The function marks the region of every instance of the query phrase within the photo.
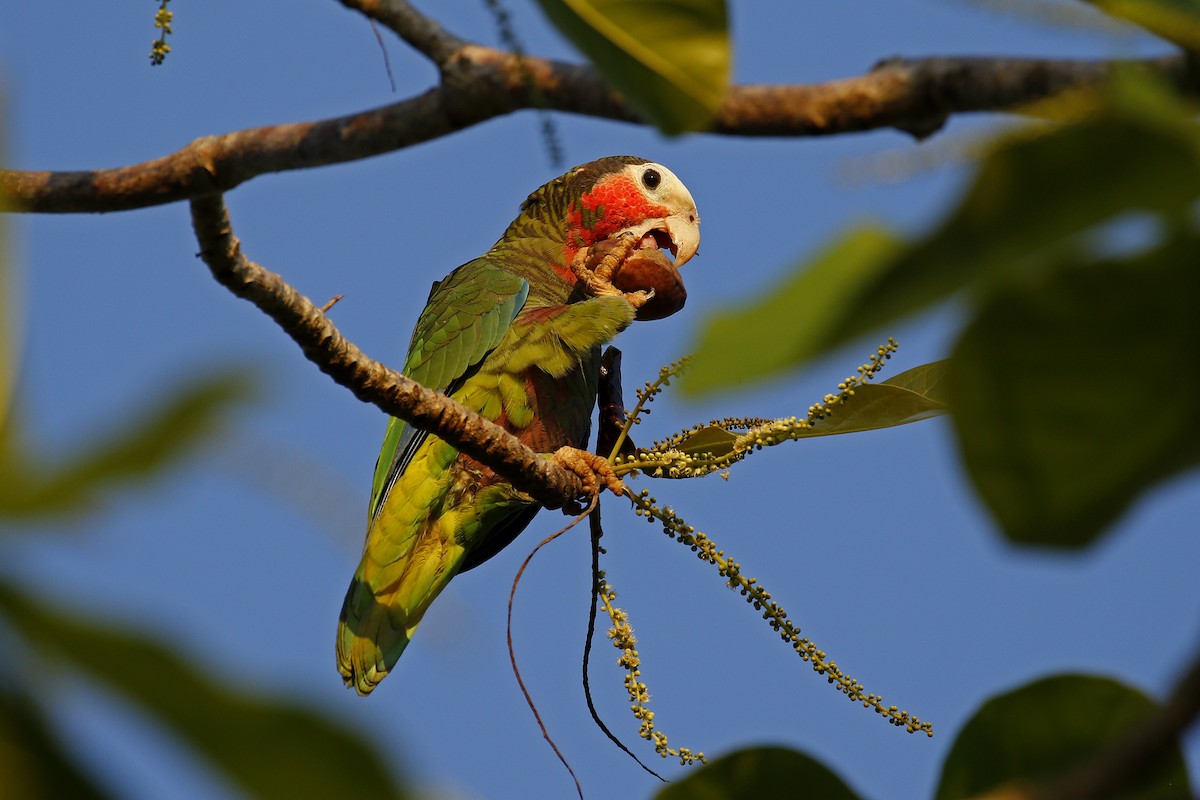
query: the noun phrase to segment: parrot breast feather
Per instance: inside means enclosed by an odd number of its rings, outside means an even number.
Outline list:
[[[529,285],[525,279],[494,266],[484,259],[476,259],[460,267],[435,286],[414,330],[404,368],[404,375],[431,389],[450,395],[472,369],[498,345],[528,297]],[[376,465],[369,508],[370,518],[374,519],[384,496],[397,475],[403,472],[412,456],[425,437],[425,433],[394,417],[389,419],[385,438]]]

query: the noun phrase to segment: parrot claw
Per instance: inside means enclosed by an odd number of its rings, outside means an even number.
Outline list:
[[[597,297],[619,296],[625,298],[636,310],[645,305],[654,295],[653,290],[640,290],[632,292],[624,292],[612,284],[612,277],[618,267],[637,249],[639,241],[636,236],[622,234],[593,268],[589,263],[590,250],[584,249],[578,252],[571,264],[572,271],[587,288],[591,295]]]
[[[584,450],[568,446],[558,448],[551,458],[556,464],[578,476],[584,484],[586,494],[593,497],[605,488],[619,496],[624,496],[628,491],[624,483],[616,475],[611,464],[606,458]]]

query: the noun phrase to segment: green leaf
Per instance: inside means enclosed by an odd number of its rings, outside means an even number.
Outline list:
[[[696,477],[726,468],[757,449],[799,439],[880,429],[915,422],[945,413],[947,407],[944,397],[944,362],[935,362],[911,369],[879,384],[865,383],[858,377],[840,384],[838,394],[822,403],[822,415],[817,417],[811,410],[804,420],[793,417],[774,420],[757,418],[732,418],[666,438],[640,456],[652,466],[641,466],[650,476],[677,479]],[[673,453],[664,468],[652,465],[658,457]],[[676,460],[679,452],[694,457],[682,468]]]
[[[1160,37],[1194,51],[1200,51],[1200,3],[1195,0],[1087,0],[1109,14],[1133,22]]]
[[[842,344],[968,287],[980,298],[1010,282],[1033,279],[1053,266],[1055,252],[1098,226],[1130,211],[1149,211],[1174,216],[1186,209],[1200,193],[1200,136],[1187,108],[1155,82],[1124,75],[1097,97],[1076,98],[1084,113],[1073,121],[1054,127],[1026,129],[998,140],[960,204],[931,235],[907,247],[877,229],[854,230],[809,262],[800,264],[787,281],[741,309],[715,314],[702,328],[693,368],[682,384],[685,391],[700,394],[792,369]]]
[[[1200,427],[1195,422],[1200,403],[1200,374],[1191,368],[1200,336],[1200,269],[1200,238],[1182,237],[1134,259],[1062,267],[1041,284],[1013,287],[992,297],[958,342],[947,378],[957,432],[966,467],[980,493],[1008,537],[1020,542],[1075,548],[1090,543],[1144,492],[1171,475],[1200,463]]]
[[[731,49],[725,0],[538,0],[548,19],[590,59],[608,82],[622,94],[639,115],[668,135],[707,128],[719,107],[730,79]]]
[[[0,436],[0,517],[47,517],[78,513],[94,506],[105,492],[122,485],[146,480],[212,436],[233,404],[244,401],[252,391],[253,381],[249,370],[232,370],[205,377],[180,387],[153,406],[138,410],[122,430],[110,431],[62,463],[49,465],[36,455],[37,449],[16,440],[17,425],[9,425]]]
[[[1051,780],[1093,756],[1106,745],[1126,735],[1157,708],[1157,704],[1138,691],[1111,679],[1080,675],[1061,675],[1042,679],[987,701],[963,728],[945,760],[935,800],[954,800],[978,796],[1007,782]],[[1161,766],[1135,784],[1111,796],[1144,800],[1177,800],[1193,797],[1181,749],[1177,745],[1168,753]]]
[[[709,454],[713,456],[723,456],[733,451],[738,435],[716,425],[708,425],[690,434],[678,445],[674,448],[684,453],[695,455]]]
[[[248,794],[262,798],[331,797],[394,798],[403,796],[376,755],[361,740],[315,713],[292,704],[223,686],[200,673],[182,657],[146,638],[69,617],[47,609],[8,586],[0,585],[0,608],[22,637],[43,653],[48,663],[69,665],[95,679],[154,716]]]
[[[825,765],[802,753],[782,747],[765,746],[739,750],[688,773],[686,777],[663,788],[655,795],[656,800],[742,800],[746,798],[773,798],[796,797],[820,798],[824,800],[859,800],[859,796]]]
[[[895,259],[903,244],[892,234],[879,226],[861,226],[845,234],[785,281],[758,299],[742,306],[722,308],[712,313],[702,328],[688,372],[681,377],[681,387],[685,394],[698,395],[775,375],[791,369],[843,339],[838,329],[864,287],[872,284]]]
[[[948,403],[945,377],[948,362],[943,360],[922,365],[910,369],[883,381],[881,385],[907,390],[921,396],[927,402],[944,406]]]
[[[817,422],[806,436],[823,436],[875,430],[907,424],[934,417],[946,412],[947,406],[940,396],[942,388],[941,377],[946,362],[933,362],[897,376],[895,380],[913,381],[912,385],[885,382],[878,384],[866,384],[855,389],[853,396],[846,404],[837,406],[830,415]]]
[[[25,800],[59,800],[64,797],[76,800],[100,800],[108,795],[79,769],[70,755],[64,751],[36,707],[24,696],[0,690],[0,774],[3,778],[0,796]]]

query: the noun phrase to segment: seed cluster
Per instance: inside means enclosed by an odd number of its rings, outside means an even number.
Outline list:
[[[666,535],[687,547],[701,560],[715,566],[730,587],[737,589],[780,637],[791,646],[803,660],[811,663],[814,671],[824,676],[852,701],[862,702],[864,707],[872,708],[889,722],[910,732],[923,731],[932,737],[932,724],[893,706],[885,706],[882,695],[864,693],[864,686],[842,671],[835,662],[827,660],[827,654],[806,637],[802,637],[800,628],[787,619],[787,613],[755,579],[742,574],[741,565],[716,547],[710,538],[684,522],[671,507],[660,507],[646,489],[634,496],[635,512],[652,524],[658,520]]]
[[[664,758],[678,758],[681,765],[689,765],[697,762],[707,763],[703,752],[694,753],[690,748],[681,747],[677,749],[669,747],[667,736],[654,727],[654,713],[647,708],[650,698],[646,684],[641,681],[640,658],[636,648],[636,640],[626,612],[615,606],[616,593],[606,579],[605,574],[602,570],[597,575],[599,597],[612,623],[607,635],[617,649],[622,652],[616,663],[626,670],[624,684],[631,701],[631,709],[635,718],[639,720],[639,736],[652,742],[657,753]]]
[[[805,436],[816,425],[854,397],[855,389],[874,378],[899,345],[890,337],[854,374],[837,385],[837,390],[811,406],[804,418],[729,417],[694,426],[659,441],[629,457],[618,457],[620,439],[610,458],[618,475],[633,476],[642,473],[653,477],[688,478],[719,472],[727,479],[729,467],[756,450]],[[636,514],[661,525],[664,533],[690,549],[698,558],[716,567],[719,574],[756,609],[783,641],[848,698],[874,710],[894,725],[932,736],[932,724],[884,702],[882,695],[866,693],[864,686],[845,673],[792,623],[784,610],[754,578],[742,575],[741,565],[716,547],[712,540],[683,521],[671,507],[660,507],[647,489],[632,495]],[[621,663],[628,671],[626,686],[634,703],[634,713],[642,722],[642,738],[653,738],[658,752],[682,757],[686,750],[668,751],[665,736],[660,744],[652,724],[653,714],[644,708],[646,686],[638,681],[638,657],[625,614],[611,605],[611,587],[602,581],[600,591],[614,624],[609,636],[623,652]],[[637,391],[638,403],[629,414],[621,438],[650,410],[646,406],[686,367],[686,360],[662,368],[658,378]]]
[[[153,42],[150,58],[153,66],[161,65],[172,48],[166,42],[166,37],[173,33],[171,25],[174,13],[167,9],[170,0],[160,0],[158,9],[155,16],[154,26],[161,30],[158,39]]]
[[[752,452],[784,442],[808,436],[816,424],[835,413],[838,408],[853,399],[856,388],[873,379],[899,345],[890,337],[887,343],[878,347],[867,363],[858,367],[855,375],[847,378],[837,385],[838,393],[827,394],[821,401],[810,406],[806,418],[790,417],[775,419],[756,417],[728,417],[698,424],[656,442],[649,448],[627,457],[619,457],[615,449],[612,458],[617,474],[633,476],[640,473],[659,478],[692,478],[726,470]],[[649,412],[645,407],[687,364],[684,360],[662,369],[658,380],[638,390],[638,404],[630,414],[626,428],[639,422],[641,414]]]

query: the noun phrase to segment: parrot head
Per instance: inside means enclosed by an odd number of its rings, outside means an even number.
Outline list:
[[[633,156],[611,156],[579,166],[533,192],[522,206],[522,214],[532,214],[559,225],[569,260],[577,250],[630,234],[638,239],[638,249],[657,249],[670,254],[677,268],[698,254],[700,218],[690,192],[671,170],[660,164]]]

